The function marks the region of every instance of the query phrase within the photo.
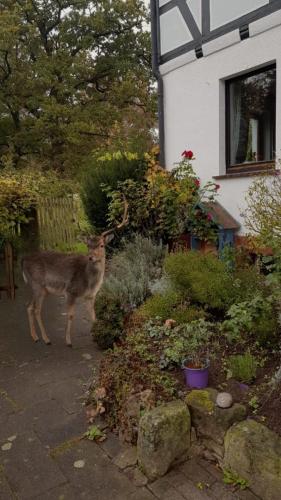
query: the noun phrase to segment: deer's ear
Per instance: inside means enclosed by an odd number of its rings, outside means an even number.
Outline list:
[[[114,237],[114,233],[111,233],[105,236],[104,237],[104,242],[106,246]]]

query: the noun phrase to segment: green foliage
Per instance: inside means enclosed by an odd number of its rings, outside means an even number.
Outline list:
[[[193,170],[190,160],[185,158],[171,171],[167,171],[159,166],[152,151],[152,155],[147,155],[147,160],[149,164],[144,180],[132,179],[117,183],[117,189],[107,189],[110,199],[108,220],[112,224],[118,220],[122,211],[122,200],[124,194],[130,206],[129,231],[137,232],[166,242],[178,237],[186,231],[191,231],[202,239],[216,239],[217,231],[210,215],[201,207],[203,201],[213,201],[218,187],[210,182],[202,187]]]
[[[55,0],[44,2],[38,0],[17,2],[4,0],[1,2],[0,23],[0,153],[2,162],[23,165],[30,158],[39,158],[45,165],[71,171],[74,175],[94,149],[114,149],[121,146],[131,149],[138,146],[146,150],[151,141],[151,131],[155,122],[155,91],[151,81],[152,75],[150,56],[150,33],[144,29],[147,14],[143,2],[136,0],[126,2],[122,0],[93,2],[86,0],[59,2]]]
[[[84,437],[91,441],[99,441],[104,440],[106,436],[104,432],[97,426],[95,425],[93,425],[89,427],[88,431],[84,433]]]
[[[162,262],[164,257],[165,251],[162,245],[156,245],[149,239],[136,235],[133,241],[127,242],[122,250],[113,255],[109,263],[109,269],[101,290],[97,297],[96,304],[97,317],[101,320],[93,325],[93,334],[95,339],[101,347],[111,347],[113,343],[122,334],[123,322],[125,315],[140,305],[150,294],[154,280],[158,278],[161,273]]]
[[[175,326],[171,328],[165,325],[158,318],[149,321],[144,324],[141,330],[143,335],[143,341],[146,346],[150,346],[151,341],[148,339],[152,339],[152,350],[158,352],[159,361],[159,365],[162,369],[174,365],[181,366],[184,359],[188,358],[200,365],[200,358],[205,358],[211,347],[210,341],[214,333],[215,329],[214,324],[208,322],[203,319],[195,320],[189,323]]]
[[[163,320],[169,319],[173,319],[178,323],[187,323],[206,316],[206,314],[203,310],[184,302],[181,296],[177,291],[169,290],[162,294],[156,294],[148,298],[144,304],[139,308],[138,313],[140,316],[147,319],[159,317]]]
[[[123,311],[128,312],[139,306],[150,294],[153,283],[162,274],[162,264],[165,253],[165,248],[160,244],[155,244],[149,239],[136,235],[134,239],[126,243],[123,249],[115,254],[110,261],[109,267],[109,271],[105,279],[100,296],[101,298],[105,296],[120,306]]]
[[[102,405],[106,408],[105,416],[110,427],[116,427],[124,433],[126,437],[136,443],[138,421],[144,408],[147,408],[147,403],[141,399],[141,394],[148,390],[151,395],[151,400],[148,404],[154,404],[174,399],[177,394],[177,381],[168,373],[163,373],[157,365],[157,359],[144,342],[144,336],[139,332],[135,332],[131,335],[128,335],[125,342],[119,346],[115,346],[112,351],[108,351],[101,365],[99,379],[99,386],[104,388],[106,395]],[[128,403],[132,397],[135,403],[131,407]],[[132,407],[135,412],[132,416]]]
[[[249,407],[251,408],[254,414],[256,414],[258,410],[260,405],[259,400],[260,399],[256,396],[253,396],[248,402]]]
[[[82,197],[86,213],[93,226],[99,230],[104,229],[107,225],[108,199],[105,188],[112,190],[117,188],[118,183],[128,179],[135,180],[139,180],[143,178],[147,165],[143,157],[139,159],[137,154],[121,153],[116,153],[111,155],[106,155],[90,162],[83,184],[83,192]],[[121,209],[123,212],[123,199]],[[130,207],[130,215],[131,213],[131,205]]]
[[[122,311],[119,304],[110,299],[109,300],[104,294],[102,297],[98,296],[95,307],[97,316],[99,318],[93,325],[92,332],[93,338],[101,349],[107,349],[112,347],[115,341],[117,341],[121,336],[123,332],[124,324],[124,311]]]
[[[256,359],[249,351],[244,354],[240,355],[234,355],[229,357],[227,361],[228,371],[228,376],[237,380],[248,383],[255,379],[258,363]]]
[[[275,308],[275,302],[272,296],[265,297],[259,294],[255,294],[251,300],[246,301],[234,304],[230,307],[227,313],[227,318],[221,325],[222,330],[227,333],[227,336],[230,341],[239,341],[243,340],[243,334],[252,335],[259,344],[264,344],[269,341],[276,341],[276,335],[278,328],[278,320]]]
[[[224,469],[224,475],[223,482],[228,485],[237,486],[241,489],[243,490],[249,487],[249,481],[243,478],[234,472],[226,469]]]
[[[37,204],[41,197],[58,196],[64,196],[77,190],[77,186],[74,182],[67,179],[61,178],[54,172],[49,171],[45,172],[38,167],[33,166],[27,169],[22,170],[11,167],[0,170],[0,236],[2,239],[15,237],[20,224],[26,224],[32,217],[32,210]]]
[[[268,247],[271,246],[280,248],[281,238],[281,179],[278,175],[269,179],[266,177],[260,177],[252,183],[247,193],[246,198],[247,206],[243,214],[246,226],[254,237],[257,244]]]
[[[168,255],[165,260],[164,264],[164,268],[175,289],[184,297],[212,309],[219,309],[224,310],[232,300],[232,280],[230,275],[227,270],[226,265],[215,256],[211,254],[204,254],[194,251],[188,252],[180,252]]]

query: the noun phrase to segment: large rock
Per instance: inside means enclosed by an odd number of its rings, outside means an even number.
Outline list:
[[[189,447],[190,449],[190,414],[188,409],[182,401],[174,401],[158,407],[146,412],[140,421],[137,447],[138,451],[138,461],[142,471],[152,480],[164,475],[172,465],[187,458]]]
[[[219,408],[215,403],[218,392],[214,389],[207,389],[205,390],[194,390],[189,393],[186,398],[186,403],[190,409],[192,420],[192,425],[195,427],[198,437],[205,438],[213,441],[219,445],[223,446],[225,432],[235,423],[245,419],[246,415],[246,410],[245,406],[237,403],[233,404],[230,408]]]
[[[229,429],[225,437],[225,451],[223,463],[223,468],[249,481],[250,488],[259,496],[264,500],[280,500],[281,496],[281,438],[276,434],[263,425],[249,419],[235,425]]]

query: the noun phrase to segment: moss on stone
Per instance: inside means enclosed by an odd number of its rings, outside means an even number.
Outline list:
[[[181,401],[174,401],[155,408],[145,413],[140,422],[138,440],[138,462],[141,469],[149,479],[155,479],[164,475],[171,466],[187,457],[187,453],[190,447],[190,416],[187,406]]]
[[[213,400],[211,392],[207,390],[193,390],[187,395],[185,400],[188,406],[207,413],[213,413],[215,408],[215,404]]]
[[[265,426],[253,420],[246,420],[231,427],[226,434],[225,439],[225,453],[223,463],[223,467],[243,477],[249,481],[251,489],[259,496],[268,500],[280,500],[281,482],[281,438]]]

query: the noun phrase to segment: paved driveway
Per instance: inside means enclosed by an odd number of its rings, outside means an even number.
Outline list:
[[[77,500],[81,499],[108,500],[152,500],[156,498],[166,500],[202,500],[212,498],[224,500],[241,498],[251,500],[255,498],[251,493],[233,494],[222,485],[220,472],[214,466],[202,461],[192,460],[150,485],[146,485],[143,478],[134,467],[134,462],[126,461],[127,448],[123,447],[113,434],[109,434],[107,440],[99,445],[81,438],[87,427],[83,402],[83,393],[95,374],[102,356],[91,340],[89,323],[85,318],[83,305],[79,306],[73,327],[73,349],[65,346],[63,333],[65,321],[64,306],[61,299],[49,297],[44,305],[43,318],[53,345],[47,346],[40,342],[34,344],[29,334],[26,310],[29,292],[19,277],[18,282],[19,287],[15,301],[8,301],[4,296],[0,301],[0,500],[15,499],[38,499]],[[204,491],[197,487],[199,483],[204,486]]]

